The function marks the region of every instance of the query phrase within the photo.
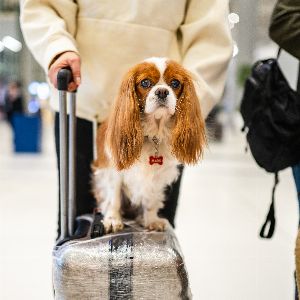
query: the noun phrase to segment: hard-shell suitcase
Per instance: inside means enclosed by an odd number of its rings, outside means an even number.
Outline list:
[[[14,151],[18,153],[36,153],[41,152],[41,142],[42,128],[41,119],[40,115],[26,115],[19,113],[14,113],[12,116],[12,122],[14,137]]]
[[[74,143],[76,135],[75,130],[75,92],[70,96],[69,156],[67,152],[66,95],[67,87],[71,74],[69,70],[64,69],[59,72],[58,79],[58,87],[60,95],[60,154],[61,224],[61,236],[53,251],[53,283],[56,300],[91,300],[95,299],[126,300],[132,299],[137,300],[164,300],[191,299],[187,273],[177,239],[171,227],[164,232],[149,232],[132,221],[125,222],[125,227],[123,232],[101,236],[103,229],[99,212],[93,222],[92,216],[80,216],[86,234],[74,238],[75,202],[75,158],[75,150]]]

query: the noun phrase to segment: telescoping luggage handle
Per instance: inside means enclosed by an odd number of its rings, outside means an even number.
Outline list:
[[[57,83],[59,94],[59,150],[59,154],[60,192],[60,218],[61,234],[59,240],[60,241],[72,236],[74,233],[74,228],[76,212],[76,162],[75,154],[76,130],[76,119],[75,115],[76,109],[76,91],[70,93],[68,107],[69,105],[69,135],[67,128],[67,97],[68,85],[72,80],[72,74],[71,70],[67,68],[63,68],[58,72],[57,79]],[[69,136],[69,142],[67,139]]]

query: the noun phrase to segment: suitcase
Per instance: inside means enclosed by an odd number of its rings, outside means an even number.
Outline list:
[[[17,153],[37,153],[41,152],[41,119],[40,115],[29,115],[29,116],[19,113],[14,113],[12,117],[12,123],[14,135],[14,151]]]
[[[104,229],[101,222],[102,216],[100,212],[93,215],[81,216],[77,218],[78,227],[74,234],[74,222],[76,213],[75,202],[75,149],[74,142],[76,137],[75,126],[75,93],[71,94],[70,100],[69,135],[69,155],[67,151],[66,96],[67,87],[71,74],[70,70],[62,69],[58,75],[58,86],[60,97],[60,165],[61,213],[60,217],[61,223],[61,235],[53,251],[53,285],[56,300],[92,300],[96,299],[125,300],[153,300],[158,299],[162,300],[191,299],[188,277],[182,254],[177,240],[171,226],[164,232],[149,232],[133,221],[125,220],[125,227],[122,232],[113,234],[103,235]]]

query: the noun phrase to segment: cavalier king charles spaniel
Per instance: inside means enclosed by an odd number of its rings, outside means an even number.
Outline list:
[[[124,226],[122,218],[135,208],[134,216],[141,225],[150,230],[164,231],[168,223],[166,219],[159,217],[158,212],[163,206],[166,187],[176,181],[179,175],[178,166],[182,164],[195,164],[201,157],[206,144],[205,125],[201,112],[198,98],[197,98],[191,74],[176,62],[168,59],[155,57],[146,60],[138,64],[129,70],[123,79],[120,90],[112,111],[108,118],[99,128],[97,134],[97,157],[92,166],[93,172],[93,191],[104,217],[103,222],[106,233],[121,231]]]

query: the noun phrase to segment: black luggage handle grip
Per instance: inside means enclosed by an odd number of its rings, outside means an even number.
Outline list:
[[[57,75],[57,87],[59,91],[68,91],[68,85],[73,79],[71,68],[67,67],[60,69]]]

